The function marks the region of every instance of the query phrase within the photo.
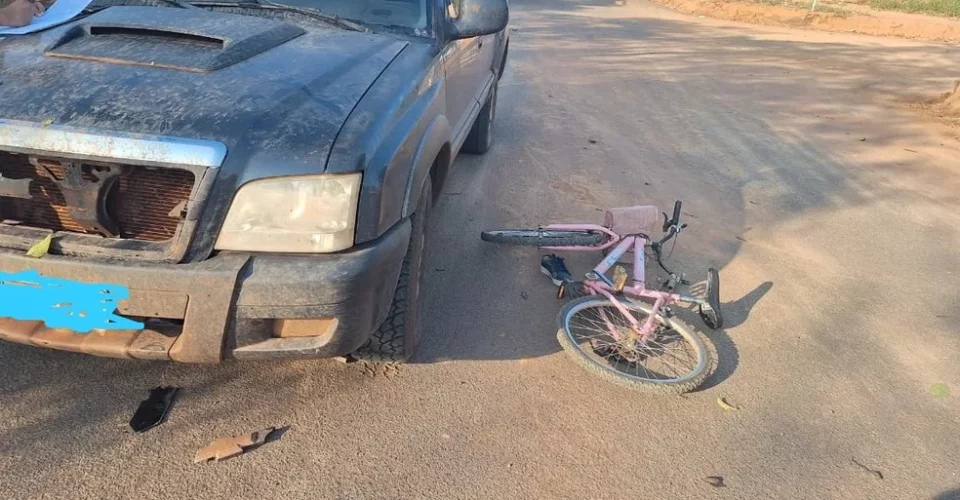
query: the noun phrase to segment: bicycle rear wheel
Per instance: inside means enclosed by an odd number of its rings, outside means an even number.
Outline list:
[[[600,232],[568,230],[538,229],[509,229],[501,230],[482,231],[481,239],[487,242],[520,246],[537,247],[595,246],[599,245],[603,242],[606,235]]]
[[[653,339],[645,341],[632,335],[631,323],[610,300],[604,297],[588,296],[569,302],[558,315],[559,328],[557,335],[561,345],[579,365],[609,381],[642,391],[665,394],[681,394],[697,388],[712,372],[715,366],[713,353],[708,349],[709,341],[692,327],[675,318],[656,315],[657,328]],[[650,314],[651,306],[645,303],[624,301],[620,304],[642,324]],[[618,333],[619,339],[614,338],[611,329]]]

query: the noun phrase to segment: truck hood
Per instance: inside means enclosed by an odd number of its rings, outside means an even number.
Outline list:
[[[218,141],[227,146],[228,158],[222,170],[236,183],[242,179],[272,174],[244,172],[256,156],[259,171],[266,164],[279,165],[273,175],[284,175],[282,164],[301,164],[300,170],[318,172],[324,167],[331,146],[346,118],[369,87],[408,43],[388,36],[348,31],[331,26],[297,25],[264,18],[199,10],[147,7],[112,7],[96,14],[38,34],[0,40],[0,118],[131,133],[151,134]]]

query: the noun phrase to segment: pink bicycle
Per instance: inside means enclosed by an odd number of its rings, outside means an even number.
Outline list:
[[[675,304],[694,304],[708,327],[719,330],[723,322],[719,299],[719,276],[715,268],[708,269],[705,299],[673,293],[674,287],[687,282],[663,265],[662,245],[678,235],[687,225],[680,223],[681,201],[676,201],[672,220],[663,214],[662,238],[654,242],[648,235],[659,220],[659,210],[651,206],[608,209],[604,224],[554,224],[537,229],[520,229],[484,231],[481,235],[482,240],[495,243],[540,247],[549,250],[604,251],[607,256],[580,282],[574,282],[560,257],[545,255],[540,268],[560,287],[560,297],[584,295],[565,304],[558,317],[559,328],[557,335],[561,346],[584,368],[616,383],[647,391],[678,394],[695,389],[711,374],[715,366],[708,339],[694,328],[675,317],[671,306]],[[651,249],[658,264],[670,276],[662,286],[666,291],[648,289],[645,280],[646,247]],[[627,254],[633,252],[633,281],[627,286],[628,272],[617,263]],[[606,275],[612,268],[612,278]]]

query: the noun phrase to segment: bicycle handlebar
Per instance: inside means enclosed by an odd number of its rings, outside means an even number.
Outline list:
[[[679,225],[679,221],[680,219],[682,202],[678,199],[675,203],[674,208],[672,219],[668,219],[667,215],[664,211],[662,214],[664,219],[663,224],[662,231],[666,233],[673,226]]]
[[[680,219],[682,203],[679,199],[675,202],[672,220],[668,219],[666,213],[663,213],[664,220],[663,229],[664,235],[659,241],[651,242],[651,246],[654,251],[657,263],[664,271],[671,275],[671,279],[676,278],[683,282],[683,276],[678,276],[665,266],[662,260],[662,245],[677,235],[680,231],[686,227],[686,224],[681,224]]]
[[[663,213],[664,220],[663,227],[664,236],[659,241],[655,242],[657,247],[671,239],[683,229],[687,224],[681,224],[680,221],[682,202],[678,200],[675,202],[672,219],[668,219],[666,213]]]

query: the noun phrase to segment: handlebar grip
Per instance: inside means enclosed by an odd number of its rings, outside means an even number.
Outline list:
[[[681,206],[682,204],[680,200],[677,200],[675,203],[671,225],[676,225],[679,223],[681,212]]]

